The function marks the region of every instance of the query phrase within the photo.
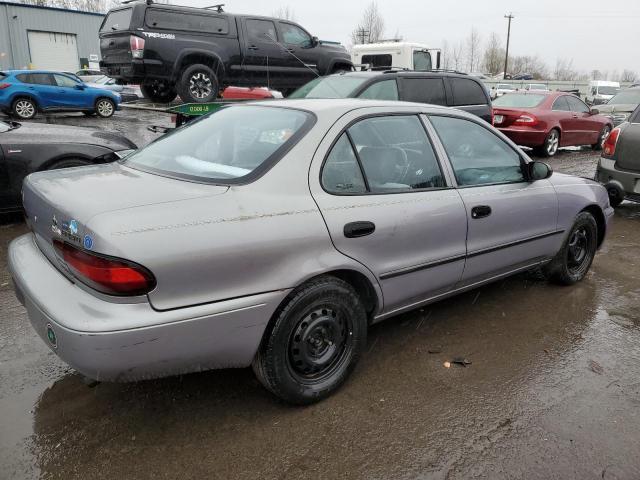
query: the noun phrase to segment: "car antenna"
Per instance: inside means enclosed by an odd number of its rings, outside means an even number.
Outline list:
[[[204,7],[204,9],[216,9],[217,13],[224,13],[223,6],[224,8],[225,4],[217,4],[215,5]]]

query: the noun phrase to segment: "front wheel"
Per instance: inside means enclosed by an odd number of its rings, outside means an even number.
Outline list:
[[[115,110],[115,103],[111,100],[107,98],[101,98],[97,100],[95,108],[95,113],[99,116],[103,118],[109,118],[114,114]]]
[[[580,281],[585,277],[591,266],[597,249],[597,241],[598,229],[597,224],[592,214],[588,212],[581,212],[576,218],[574,224],[561,249],[550,263],[544,267],[543,271],[550,280],[563,285],[572,285]]]
[[[611,131],[611,126],[609,125],[605,125],[599,135],[598,140],[595,144],[592,145],[592,149],[595,150],[601,150],[604,142]]]
[[[354,368],[365,347],[367,332],[367,319],[365,310],[357,294],[349,284],[335,277],[325,276],[311,281],[294,291],[284,306],[277,311],[253,362],[253,368],[259,381],[270,391],[287,402],[295,404],[310,404],[325,398],[342,385]]]
[[[213,101],[217,98],[219,91],[219,82],[213,70],[208,66],[201,64],[195,64],[187,67],[182,74],[179,82],[177,86],[179,95],[184,102],[191,103],[205,103]]]

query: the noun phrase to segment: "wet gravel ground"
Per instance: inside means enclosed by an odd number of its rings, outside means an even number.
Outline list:
[[[520,275],[371,327],[367,352],[349,381],[336,395],[315,406],[297,409],[281,403],[260,387],[249,369],[217,371],[133,384],[101,384],[91,389],[44,345],[31,328],[24,310],[13,294],[6,266],[6,248],[10,240],[26,231],[23,223],[0,224],[0,479],[46,478],[74,479],[131,478],[287,479],[302,478],[381,479],[640,479],[640,457],[640,205],[625,203],[618,209],[607,240],[585,281],[573,287],[557,287],[530,275]],[[597,155],[588,150],[563,152],[551,162],[554,169],[589,177],[593,176]],[[108,124],[142,144],[153,138],[140,126],[141,120],[120,113]],[[469,359],[471,366],[445,368],[442,363],[459,355]],[[56,121],[72,123],[71,116],[60,116]]]

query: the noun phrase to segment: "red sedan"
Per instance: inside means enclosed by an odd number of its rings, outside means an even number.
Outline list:
[[[598,150],[613,127],[610,118],[599,115],[597,109],[589,107],[576,96],[560,92],[535,92],[533,93],[514,93],[506,94],[493,101],[494,125],[502,132],[518,145],[532,147],[538,154],[548,157],[555,155],[559,147],[589,145]]]

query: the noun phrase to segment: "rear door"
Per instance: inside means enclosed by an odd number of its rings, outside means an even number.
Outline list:
[[[288,59],[289,53],[281,47],[275,23],[270,19],[242,17],[243,38],[244,68],[253,86],[270,86],[272,80],[280,80],[284,72],[289,71]]]
[[[451,89],[452,100],[448,105],[466,111],[475,115],[490,123],[492,122],[491,104],[487,93],[481,84],[469,78],[450,77],[446,77]]]
[[[56,108],[56,95],[58,89],[52,74],[46,73],[30,73],[28,74],[20,74],[16,76],[20,81],[27,84],[26,89],[34,95],[39,107],[43,109]]]
[[[482,122],[456,117],[431,115],[429,118],[448,157],[466,210],[468,222],[467,245],[467,258],[461,285],[466,286],[531,265],[551,257],[559,250],[562,240],[562,232],[557,231],[558,202],[556,193],[549,180],[527,181],[520,154]]]
[[[444,81],[442,77],[427,77],[405,76],[399,75],[400,99],[404,101],[414,102],[446,106],[448,105]]]
[[[323,216],[335,247],[344,254],[358,261],[371,271],[379,281],[384,295],[384,312],[388,313],[449,291],[460,280],[464,266],[466,229],[466,214],[460,195],[451,186],[447,171],[442,168],[419,116],[413,112],[392,114],[378,108],[375,117],[353,112],[343,117],[329,132],[316,152],[310,173],[310,188]]]
[[[598,117],[591,115],[589,107],[581,100],[572,95],[567,95],[567,101],[572,111],[572,116],[571,120],[572,130],[575,136],[574,145],[590,145],[597,142],[603,126],[601,122],[597,120]]]

